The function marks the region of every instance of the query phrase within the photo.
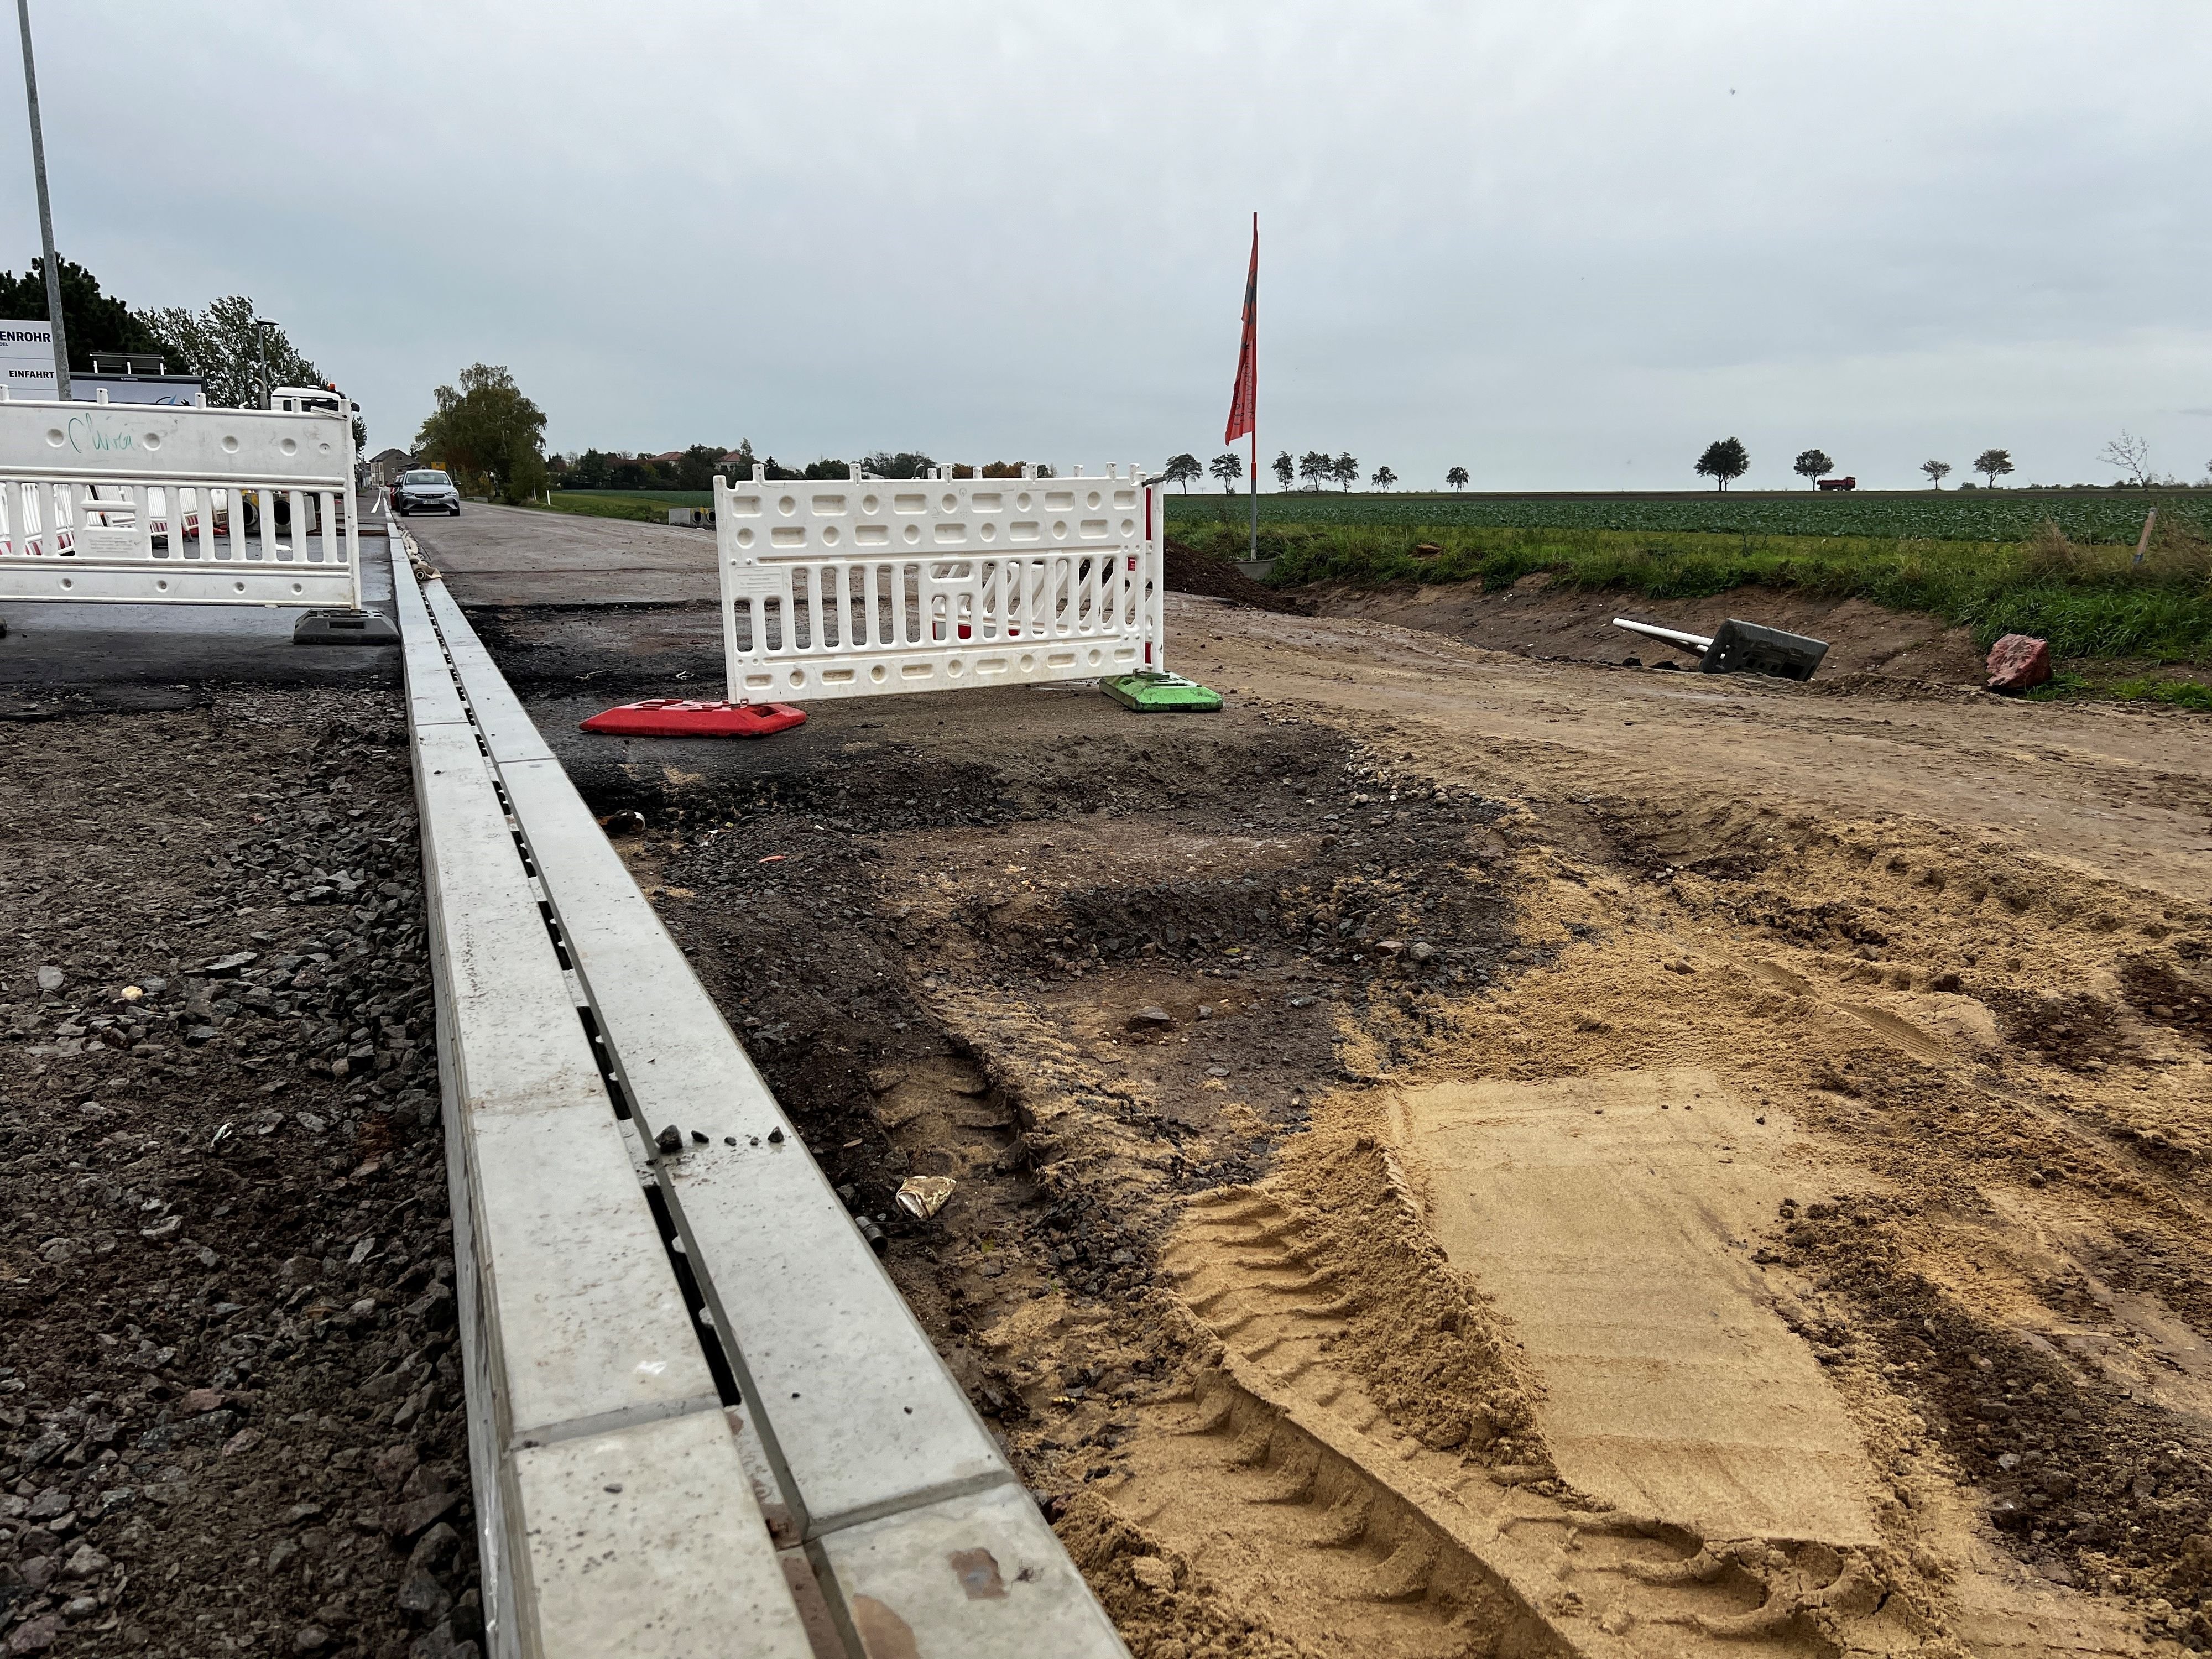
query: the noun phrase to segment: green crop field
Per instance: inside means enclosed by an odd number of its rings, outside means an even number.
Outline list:
[[[1933,614],[1971,629],[1982,645],[2011,631],[2045,636],[2061,657],[2212,665],[2212,548],[2198,530],[2212,492],[2160,494],[2160,528],[2142,563],[2133,557],[2147,499],[2137,492],[2017,492],[1999,506],[2047,508],[2021,528],[1969,492],[1963,507],[1954,497],[1746,498],[1726,502],[1660,498],[1262,495],[1260,553],[1276,561],[1272,583],[1478,582],[1493,591],[1539,571],[1562,586],[1679,598],[1707,596],[1759,584]],[[1205,555],[1242,557],[1249,521],[1219,501],[1170,497],[1170,531]],[[1916,509],[1948,533],[1906,533]],[[1838,507],[1884,529],[1848,532]],[[2007,532],[1970,539],[1972,528]]]
[[[2212,490],[1960,490],[1903,492],[1798,492],[1746,494],[1479,495],[1294,492],[1261,495],[1261,525],[1335,525],[1384,527],[1494,527],[2005,542],[2024,541],[2047,519],[2077,543],[2134,542],[2149,507],[2191,520],[2201,532],[2212,527]],[[1201,493],[1167,495],[1169,526],[1249,522],[1249,496]]]

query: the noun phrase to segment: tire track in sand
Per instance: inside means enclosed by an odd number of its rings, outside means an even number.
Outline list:
[[[1736,1101],[1711,1073],[1680,1068],[1517,1082],[1446,1084],[1402,1094],[1395,1105],[1398,1134],[1426,1197],[1429,1226],[1455,1266],[1474,1275],[1516,1330],[1542,1388],[1536,1419],[1562,1480],[1630,1513],[1659,1516],[1714,1538],[1799,1540],[1856,1547],[1877,1541],[1869,1501],[1875,1485],[1856,1433],[1811,1352],[1782,1320],[1752,1262],[1748,1241],[1802,1182],[1784,1119]]]
[[[1186,1309],[1217,1343],[1211,1363],[1152,1405],[1113,1503],[1214,1580],[1246,1585],[1279,1632],[1323,1636],[1315,1652],[1358,1652],[1366,1659],[1427,1659],[1494,1651],[1626,1659],[1658,1653],[1685,1659],[1832,1659],[1847,1646],[1901,1653],[1921,1648],[1935,1632],[1899,1603],[1884,1609],[1884,1589],[1860,1550],[1777,1538],[1728,1543],[1644,1509],[1591,1513],[1550,1492],[1546,1465],[1486,1467],[1462,1449],[1430,1446],[1399,1430],[1329,1349],[1363,1297],[1351,1264],[1336,1259],[1323,1227],[1293,1199],[1265,1188],[1227,1188],[1195,1205],[1163,1259]],[[1417,1228],[1416,1208],[1401,1186],[1397,1216],[1375,1218],[1379,1227]]]

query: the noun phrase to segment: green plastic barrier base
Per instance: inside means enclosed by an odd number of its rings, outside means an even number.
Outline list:
[[[1213,690],[1170,673],[1148,672],[1101,679],[1101,690],[1110,698],[1135,712],[1218,712],[1224,706],[1220,695]]]

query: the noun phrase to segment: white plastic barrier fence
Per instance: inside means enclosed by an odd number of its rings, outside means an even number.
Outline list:
[[[0,599],[259,605],[359,608],[359,544],[354,500],[352,425],[343,415],[180,406],[15,401],[0,395]]]
[[[732,702],[880,695],[992,684],[1061,681],[1130,673],[1162,667],[1162,580],[1157,490],[1132,466],[1098,477],[979,478],[805,480],[714,482],[714,502],[729,699]]]

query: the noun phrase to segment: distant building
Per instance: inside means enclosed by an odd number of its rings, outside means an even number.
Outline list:
[[[368,464],[371,475],[380,485],[388,486],[396,482],[398,474],[414,465],[414,457],[397,448],[388,448],[372,458]]]

